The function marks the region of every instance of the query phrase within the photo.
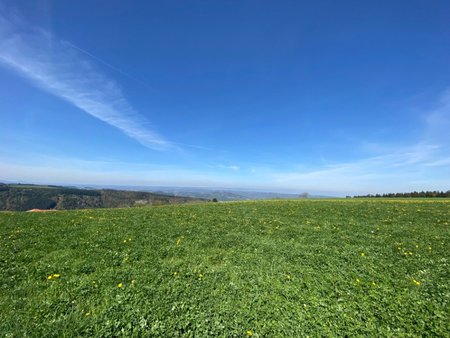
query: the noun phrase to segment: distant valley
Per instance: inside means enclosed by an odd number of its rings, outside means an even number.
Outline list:
[[[288,193],[264,192],[247,190],[216,188],[174,187],[149,187],[127,186],[70,186],[23,184],[9,183],[0,183],[0,210],[23,211],[33,209],[54,210],[63,210],[93,208],[105,208],[128,207],[161,205],[213,201],[234,201],[270,199],[326,198],[331,196],[311,195],[307,193],[296,194]]]
[[[103,188],[124,190],[131,191],[143,191],[166,195],[200,198],[210,200],[216,199],[219,201],[236,201],[249,200],[272,199],[287,199],[310,198],[335,198],[335,196],[331,196],[310,194],[307,192],[297,193],[299,194],[292,193],[272,192],[252,190],[227,188],[188,187],[156,186],[93,186],[85,187],[83,188],[98,189]]]
[[[265,192],[246,190],[221,189],[195,188],[168,187],[164,188],[160,188],[157,190],[151,190],[178,196],[186,196],[198,198],[203,198],[211,200],[215,198],[219,201],[235,201],[248,200],[271,199],[287,199],[310,198],[324,198],[328,196],[313,195],[306,193],[296,194],[288,193]]]

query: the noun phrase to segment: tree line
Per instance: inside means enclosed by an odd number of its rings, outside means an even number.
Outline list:
[[[425,191],[417,192],[417,191],[402,193],[391,193],[377,194],[373,194],[354,196],[354,198],[450,198],[450,190],[449,190],[445,192],[443,191]]]

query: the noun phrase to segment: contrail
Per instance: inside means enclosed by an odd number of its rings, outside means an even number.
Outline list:
[[[88,55],[129,77],[134,78],[124,72],[89,53],[67,42],[56,39],[48,32],[39,28],[17,27],[11,22],[0,15],[0,62],[24,77],[40,88],[68,102],[94,117],[106,123],[119,129],[125,134],[151,149],[164,150],[178,148],[175,145],[148,128],[148,121],[135,110],[125,98],[119,85],[112,79],[97,70],[92,62],[84,57],[80,52]]]
[[[63,43],[76,50],[83,53],[88,56],[119,73],[135,81],[149,89],[153,91],[154,91],[154,89],[146,84],[146,83],[139,79],[120,69],[89,52],[67,41],[64,41]]]

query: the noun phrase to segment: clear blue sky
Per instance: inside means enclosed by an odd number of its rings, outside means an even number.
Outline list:
[[[260,190],[344,194],[450,189],[450,1],[63,1],[0,1],[0,180],[41,183],[125,185],[159,185],[252,188]]]

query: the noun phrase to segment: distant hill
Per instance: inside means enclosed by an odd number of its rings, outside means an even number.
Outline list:
[[[322,195],[316,195],[305,192],[297,194],[293,193],[272,192],[268,192],[245,189],[222,188],[206,187],[185,187],[163,186],[122,186],[118,185],[112,186],[98,186],[94,185],[89,187],[81,186],[80,187],[91,189],[101,189],[105,188],[132,191],[144,191],[159,194],[166,194],[176,196],[184,196],[196,198],[200,198],[209,200],[216,199],[219,201],[233,201],[250,200],[275,199],[322,198],[336,198],[336,196]]]
[[[265,192],[246,190],[222,189],[196,188],[172,187],[160,187],[156,188],[142,188],[143,190],[166,194],[170,194],[176,196],[186,196],[211,200],[215,198],[219,201],[234,201],[249,200],[272,199],[287,199],[310,198],[328,198],[332,196],[313,195],[306,193],[296,194],[288,193]]]
[[[50,185],[14,184],[6,184],[0,183],[0,210],[23,211],[33,209],[41,209],[48,210],[53,209],[60,210],[94,208],[108,208],[157,205],[174,204],[186,203],[207,200],[196,197],[191,197],[177,196],[160,193],[106,189],[83,189]]]

